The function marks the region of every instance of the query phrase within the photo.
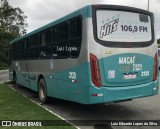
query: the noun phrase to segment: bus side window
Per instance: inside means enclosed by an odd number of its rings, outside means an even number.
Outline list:
[[[37,35],[33,35],[32,37],[31,35],[30,41],[30,45],[29,52],[30,50],[30,55],[29,59],[35,59],[35,49],[36,43],[35,39],[36,37],[35,36]]]
[[[27,48],[26,50],[27,43],[27,39],[24,39],[24,44],[23,55],[23,59],[26,60],[27,56]]]
[[[61,37],[59,36],[61,36],[60,27],[59,25],[55,27],[55,36],[56,40],[55,38],[56,42],[57,44],[59,42]]]
[[[26,38],[25,41],[25,48],[24,52],[25,50],[25,56],[24,54],[25,60],[28,59],[28,55],[29,43],[29,38]]]
[[[80,16],[70,21],[70,47],[74,49],[70,52],[70,57],[73,58],[77,58],[79,55],[81,47],[82,37],[82,19]]]
[[[22,60],[23,58],[23,41],[21,39],[19,42],[20,45],[19,50],[19,60]]]
[[[50,28],[46,30],[45,35],[45,40],[46,44],[50,44],[51,42],[51,29]]]
[[[61,34],[60,32],[61,36],[59,37],[61,37],[60,41],[58,45],[58,46],[63,48],[62,52],[61,50],[59,56],[61,58],[65,58],[63,59],[68,58],[69,58],[69,51],[67,51],[66,47],[67,47],[69,43],[68,40],[68,22],[65,22],[60,25],[60,30]]]
[[[69,53],[70,52],[66,51],[66,46],[68,46],[68,21],[67,23],[66,21],[58,25],[53,27],[52,30],[52,37],[51,52],[52,58],[57,59],[64,59],[69,57]]]
[[[46,45],[45,38],[45,36],[44,31],[41,36],[42,38],[42,45]]]
[[[46,47],[45,36],[45,32],[41,32],[41,45],[39,47],[40,52],[39,50],[39,56],[40,58],[45,59],[47,55],[46,52]]]
[[[50,28],[46,30],[45,35],[46,49],[46,57],[47,59],[51,58],[51,49],[52,35],[52,29]]]
[[[61,27],[61,41],[65,41],[68,40],[68,22],[66,22],[62,24]]]
[[[43,59],[47,57],[46,46],[43,46],[43,44],[40,48],[40,58],[44,58]]]

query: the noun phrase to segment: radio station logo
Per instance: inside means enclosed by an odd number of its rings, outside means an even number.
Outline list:
[[[111,34],[118,29],[117,28],[119,22],[119,18],[118,18],[114,20],[109,22],[109,23],[104,24],[101,28],[100,33],[100,38],[104,38],[102,37],[110,34]]]

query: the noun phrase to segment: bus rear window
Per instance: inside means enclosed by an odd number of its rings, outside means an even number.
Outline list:
[[[148,15],[140,13],[125,11],[107,10],[97,10],[96,12],[96,16],[97,38],[102,41],[117,42],[147,42],[152,40],[151,21],[151,17]]]

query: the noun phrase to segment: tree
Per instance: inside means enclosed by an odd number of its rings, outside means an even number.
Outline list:
[[[0,57],[4,56],[6,52],[7,50],[8,52],[8,45],[11,40],[25,34],[26,32],[27,23],[26,20],[27,16],[25,16],[23,11],[19,8],[13,8],[13,7],[9,5],[9,0],[0,0]]]
[[[0,5],[0,19],[1,31],[10,32],[17,36],[17,35],[21,35],[26,33],[26,29],[25,28],[27,27],[26,18],[27,18],[24,14],[24,13],[21,9],[17,7],[18,8],[14,8],[9,5],[8,0],[1,0]]]

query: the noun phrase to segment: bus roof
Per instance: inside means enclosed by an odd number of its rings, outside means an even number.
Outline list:
[[[92,16],[91,5],[87,5],[87,6],[81,8],[63,17],[58,19],[59,20],[56,20],[52,22],[37,29],[29,33],[22,36],[11,41],[10,44],[20,40],[28,37],[34,34],[44,31],[46,29],[51,27],[64,21],[68,19],[72,19],[70,18],[77,16],[81,14],[81,15],[83,18],[90,17]]]

